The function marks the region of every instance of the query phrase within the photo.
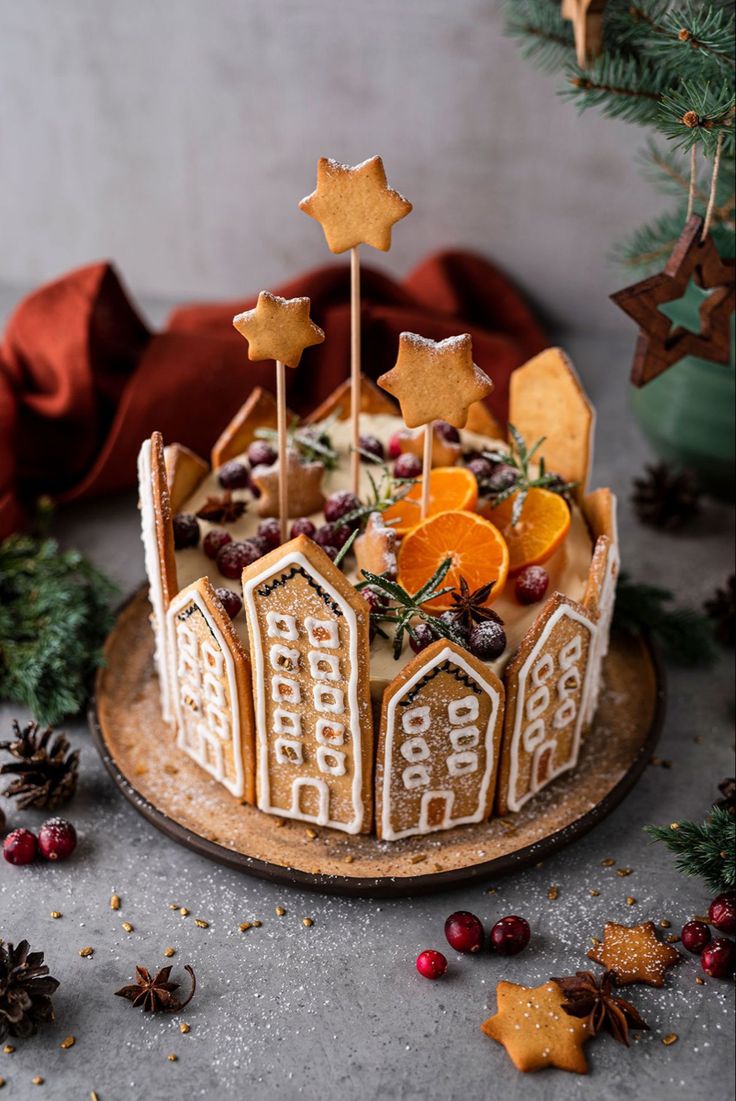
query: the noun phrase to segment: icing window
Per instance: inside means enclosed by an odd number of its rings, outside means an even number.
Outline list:
[[[560,650],[559,661],[562,668],[566,669],[580,661],[582,654],[582,646],[580,633],[578,634]]]
[[[303,764],[303,748],[301,742],[284,738],[277,738],[274,745],[276,761],[280,764],[286,764],[299,765]]]
[[[557,682],[557,691],[561,697],[565,697],[576,692],[580,686],[581,682],[581,676],[579,666],[572,666],[565,671],[559,678]]]
[[[478,718],[479,712],[479,703],[477,697],[473,695],[469,695],[460,699],[451,701],[448,705],[448,717],[451,724],[456,725],[471,723]]]
[[[553,726],[557,729],[562,729],[571,723],[574,719],[577,713],[577,706],[574,698],[570,697],[563,701],[559,708],[555,711],[553,719]]]
[[[428,706],[422,706],[406,710],[402,716],[402,728],[406,733],[415,734],[419,734],[429,730],[430,724],[430,710]]]
[[[215,675],[218,676],[222,674],[224,667],[224,659],[222,653],[207,642],[203,642],[201,650],[205,666]]]
[[[545,685],[541,685],[527,700],[525,709],[527,718],[531,720],[537,719],[545,712],[549,705],[550,699],[550,694],[548,689]]]
[[[335,776],[341,776],[345,774],[345,755],[343,752],[320,745],[317,749],[317,762],[319,767],[322,772]]]
[[[426,766],[421,763],[416,765],[411,765],[404,769],[402,775],[402,780],[405,788],[409,790],[427,786],[430,780],[429,774]]]
[[[332,620],[322,620],[311,617],[306,617],[305,624],[310,645],[314,647],[335,649],[339,647],[338,624]]]
[[[525,750],[530,753],[534,751],[535,747],[543,742],[545,735],[545,725],[542,719],[537,719],[526,728],[523,735],[523,742]]]
[[[280,676],[273,676],[271,683],[271,696],[273,701],[277,703],[283,703],[298,704],[301,699],[301,695],[299,683],[292,678]]]
[[[296,641],[298,637],[298,631],[296,619],[294,616],[276,612],[267,612],[266,616],[267,626],[267,632],[269,637],[281,638],[290,641]]]
[[[447,764],[448,770],[451,776],[458,776],[469,773],[475,772],[478,768],[478,753],[469,751],[452,754],[447,759]]]
[[[340,679],[339,656],[315,651],[309,651],[307,657],[311,676],[316,679],[322,679],[332,681],[336,681]]]
[[[316,684],[313,688],[314,707],[319,711],[334,714],[341,714],[345,711],[344,702],[344,692],[340,689],[320,684]]]
[[[532,676],[532,682],[535,687],[544,683],[554,672],[554,662],[552,658],[549,654],[545,654],[536,664],[533,669]]]
[[[421,737],[413,737],[404,741],[400,747],[400,753],[405,760],[411,763],[422,761],[427,759],[430,754],[429,748],[425,740]]]
[[[271,665],[275,668],[284,671],[289,672],[298,668],[300,656],[298,650],[287,647],[282,644],[272,644],[269,652]]]
[[[316,724],[315,735],[317,741],[325,745],[336,746],[342,745],[344,741],[344,728],[343,724],[333,721],[325,719],[318,719]]]
[[[449,733],[451,743],[454,750],[459,751],[469,749],[473,749],[478,745],[480,734],[478,727],[473,726],[451,730]]]
[[[274,711],[273,716],[274,732],[281,734],[289,734],[295,737],[301,737],[302,733],[301,722],[301,716],[297,713],[291,712],[278,706]]]

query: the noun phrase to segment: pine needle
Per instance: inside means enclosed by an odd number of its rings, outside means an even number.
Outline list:
[[[715,894],[733,889],[736,885],[736,819],[723,808],[714,807],[708,818],[701,825],[689,820],[665,826],[648,826],[644,829],[654,840],[663,842],[676,856],[676,868],[685,875],[701,877]]]
[[[707,666],[715,662],[716,654],[711,624],[707,617],[694,610],[671,606],[674,594],[668,590],[648,584],[633,583],[627,575],[622,572],[617,588],[614,616],[614,625],[618,628],[637,634],[646,633],[652,636],[668,658],[676,664]]]

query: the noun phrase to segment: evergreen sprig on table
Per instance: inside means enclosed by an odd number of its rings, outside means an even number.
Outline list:
[[[101,646],[112,624],[111,601],[117,590],[78,550],[61,551],[54,539],[14,534],[0,544],[0,697],[28,708],[40,723],[53,725],[80,710],[86,701],[93,672],[101,662]]]
[[[736,886],[736,819],[726,810],[714,805],[712,812],[701,825],[692,821],[676,822],[666,826],[647,826],[646,831],[654,840],[663,842],[669,850],[676,855],[676,868],[685,875],[701,877],[715,894],[731,890]]]
[[[710,665],[715,659],[716,654],[711,626],[707,618],[694,610],[671,605],[675,595],[669,590],[653,585],[632,582],[628,575],[621,573],[618,583],[614,611],[614,626],[634,634],[648,633],[659,644],[668,658],[679,665]]]

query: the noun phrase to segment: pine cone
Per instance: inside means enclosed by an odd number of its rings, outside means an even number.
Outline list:
[[[0,940],[0,1042],[8,1036],[25,1038],[35,1034],[39,1023],[54,1020],[51,997],[60,983],[48,975],[49,967],[43,964],[44,952],[30,952],[28,941],[21,941],[15,949],[11,943]]]
[[[728,812],[732,817],[736,817],[736,778],[731,777],[725,779],[719,783],[718,789],[722,797],[714,802],[716,806]]]
[[[694,475],[690,470],[673,471],[664,463],[646,465],[644,474],[633,480],[634,489],[631,499],[640,520],[645,524],[670,530],[674,530],[685,526],[699,511],[700,492]]]
[[[717,589],[711,598],[704,603],[704,609],[706,613],[714,622],[714,630],[717,640],[724,645],[732,647],[736,646],[736,575],[731,575],[728,579],[724,588]]]
[[[30,722],[21,730],[18,721],[13,721],[14,739],[0,744],[0,750],[7,750],[15,760],[0,767],[0,775],[14,775],[15,778],[2,794],[8,797],[17,797],[19,808],[55,808],[72,797],[76,788],[78,769],[79,751],[69,752],[70,746],[65,733],[58,734],[49,746],[54,730],[50,727],[40,734],[38,724]]]

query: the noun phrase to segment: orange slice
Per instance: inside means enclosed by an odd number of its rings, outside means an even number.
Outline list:
[[[531,488],[528,493],[519,522],[513,528],[511,524],[514,494],[486,514],[501,532],[508,546],[510,556],[509,573],[514,574],[527,566],[544,562],[554,553],[564,540],[570,527],[570,511],[562,496],[540,488]]]
[[[453,562],[441,586],[458,587],[463,576],[472,591],[492,581],[494,585],[491,595],[486,604],[490,605],[502,592],[508,572],[509,553],[502,535],[495,526],[475,513],[464,511],[444,511],[428,518],[409,531],[401,543],[398,561],[399,582],[411,593],[416,592],[449,556]],[[454,606],[450,593],[428,602],[423,606],[430,610],[444,610]]]
[[[463,467],[437,467],[430,472],[430,494],[428,516],[450,510],[474,510],[478,499],[478,489],[475,477],[471,471]],[[422,487],[421,478],[410,488],[408,495],[383,513],[384,523],[390,524],[400,536],[405,534],[419,522]]]

